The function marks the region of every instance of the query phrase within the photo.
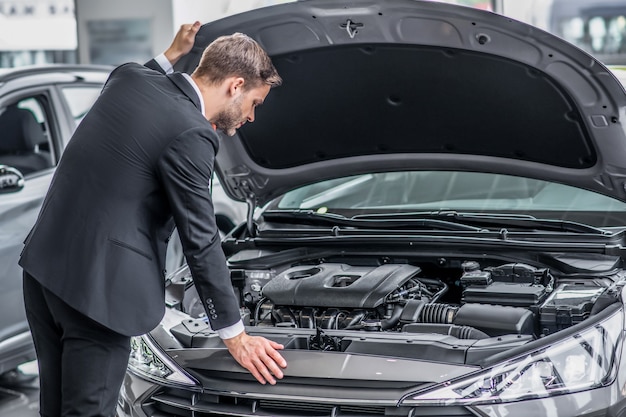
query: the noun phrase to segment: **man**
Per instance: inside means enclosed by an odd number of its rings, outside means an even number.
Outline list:
[[[231,136],[245,121],[254,122],[254,108],[262,103],[272,87],[282,82],[268,56],[253,39],[239,33],[219,38],[206,48],[198,67],[191,76],[179,73],[165,74],[156,62],[172,65],[191,48],[200,23],[190,25],[183,25],[165,55],[146,64],[160,71],[132,63],[119,66],[111,74],[97,101],[78,127],[62,157],[36,223],[28,237],[19,263],[24,268],[24,294],[27,314],[39,360],[40,376],[40,412],[42,416],[112,416],[127,364],[130,336],[146,333],[158,324],[164,313],[164,266],[167,241],[175,225],[178,230],[186,258],[212,328],[217,331],[234,358],[260,382],[274,384],[287,364],[277,350],[283,345],[245,334],[216,227],[209,187],[218,141],[214,126]]]

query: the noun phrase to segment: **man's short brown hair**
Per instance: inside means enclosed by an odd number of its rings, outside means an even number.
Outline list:
[[[282,80],[268,55],[255,40],[242,33],[233,34],[219,37],[205,48],[199,64],[194,73],[196,75],[207,80],[210,84],[218,84],[227,78],[232,76],[241,77],[245,80],[244,89],[254,88],[266,83],[272,87],[280,85]]]

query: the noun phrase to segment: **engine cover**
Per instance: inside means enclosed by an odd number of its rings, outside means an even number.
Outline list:
[[[392,264],[373,267],[357,267],[344,264],[337,264],[330,263],[311,266],[299,266],[288,269],[274,278],[263,287],[262,294],[276,305],[351,308],[374,308],[382,304],[386,296],[404,284],[421,271],[419,267],[405,264]]]

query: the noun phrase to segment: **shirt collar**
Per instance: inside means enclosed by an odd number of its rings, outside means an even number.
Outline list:
[[[206,117],[204,101],[200,90],[198,86],[190,75],[186,73],[182,73],[183,75],[188,81],[192,87],[193,87],[197,94],[201,105],[201,113]]]

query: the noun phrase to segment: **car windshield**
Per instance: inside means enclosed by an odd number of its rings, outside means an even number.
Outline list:
[[[290,191],[269,206],[273,210],[309,210],[319,213],[349,216],[378,213],[415,213],[448,211],[477,213],[522,214],[545,219],[576,221],[598,227],[617,226],[626,226],[626,204],[617,200],[597,193],[560,184],[533,179],[499,174],[443,171],[409,171],[373,173],[318,182]]]

